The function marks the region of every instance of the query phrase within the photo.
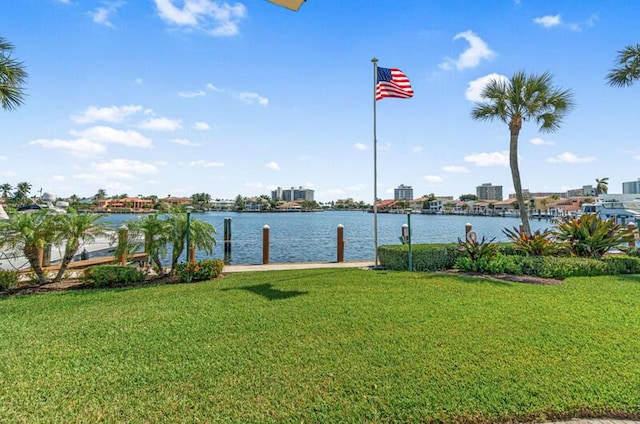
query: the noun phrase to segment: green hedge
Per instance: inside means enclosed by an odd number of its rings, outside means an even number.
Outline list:
[[[430,272],[451,269],[458,254],[458,247],[457,243],[450,243],[448,244],[424,244],[412,245],[412,249],[413,267],[415,271]],[[392,270],[408,270],[408,245],[386,245],[378,247],[378,254],[380,263],[385,269]]]
[[[145,280],[146,276],[143,271],[133,267],[117,265],[105,265],[103,266],[95,266],[90,268],[85,271],[83,279],[85,282],[95,287],[106,287],[136,283],[139,283]]]
[[[600,259],[572,257],[565,257],[547,256],[543,257],[512,255],[498,255],[497,257],[489,259],[484,258],[478,261],[472,261],[467,257],[456,258],[455,267],[461,270],[496,274],[503,273],[517,275],[527,275],[545,278],[564,279],[569,277],[635,274],[640,273],[640,258],[625,256],[613,256]]]

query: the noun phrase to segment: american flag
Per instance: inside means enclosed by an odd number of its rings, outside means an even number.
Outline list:
[[[377,67],[377,79],[375,99],[379,100],[385,97],[404,98],[412,98],[414,93],[408,78],[403,72],[398,69],[392,68],[387,68]]]

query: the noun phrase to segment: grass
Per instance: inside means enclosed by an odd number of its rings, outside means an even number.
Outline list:
[[[581,416],[640,417],[640,276],[567,279],[562,285],[549,286],[496,282],[464,276],[334,269],[232,274],[214,282],[112,290],[87,290],[0,299],[0,422],[506,422]]]

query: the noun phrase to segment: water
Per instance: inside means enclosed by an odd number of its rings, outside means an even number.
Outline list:
[[[229,262],[233,264],[262,264],[262,242],[263,226],[270,225],[270,262],[324,262],[337,261],[337,228],[340,223],[344,226],[344,237],[346,242],[344,260],[374,260],[374,214],[363,212],[327,211],[310,213],[252,213],[212,212],[192,214],[191,220],[201,220],[211,223],[218,232],[216,236],[217,243],[212,258],[224,259],[223,238],[224,218],[232,218],[232,254]],[[516,218],[411,214],[412,244],[433,243],[454,243],[465,235],[465,223],[471,223],[480,241],[484,235],[489,240],[495,237],[495,241],[506,241],[507,237],[502,233],[502,229],[517,227],[521,222]],[[378,214],[378,245],[400,244],[401,226],[407,223],[407,214]],[[117,214],[103,217],[117,229],[124,221],[140,219],[137,215]],[[531,220],[532,230],[552,227],[548,221]],[[199,260],[205,259],[204,252],[197,251],[195,256]]]

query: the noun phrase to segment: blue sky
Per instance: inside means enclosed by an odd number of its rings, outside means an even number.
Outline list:
[[[555,134],[540,134],[533,123],[525,123],[520,138],[520,166],[524,188],[534,191],[562,191],[595,183],[596,178],[609,177],[609,192],[621,193],[622,182],[640,179],[640,131],[637,124],[640,87],[616,88],[606,85],[605,77],[622,47],[640,42],[640,6],[636,0],[594,1],[473,0],[445,1],[308,0],[297,13],[261,0],[229,2],[210,0],[21,0],[2,5],[0,35],[15,45],[14,57],[24,61],[28,71],[26,104],[12,112],[0,111],[0,183],[31,182],[34,193],[41,189],[63,196],[90,196],[103,188],[109,194],[186,196],[203,191],[218,199],[267,194],[278,186],[314,188],[316,201],[350,198],[373,201],[373,56],[382,67],[401,68],[410,79],[416,95],[411,99],[384,99],[377,102],[378,164],[378,196],[392,199],[394,186],[413,185],[416,197],[427,193],[456,196],[475,192],[475,187],[486,182],[504,186],[505,196],[513,191],[507,157],[509,131],[504,124],[473,121],[469,113],[486,79],[523,70],[529,73],[552,72],[556,86],[574,91],[576,106]]]

